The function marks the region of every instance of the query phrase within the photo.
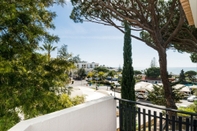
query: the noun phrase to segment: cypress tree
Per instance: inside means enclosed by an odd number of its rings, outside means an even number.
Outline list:
[[[124,41],[123,54],[124,59],[122,75],[121,90],[121,98],[129,100],[135,101],[135,92],[134,88],[135,82],[133,75],[134,75],[134,71],[132,65],[132,61],[131,54],[132,56],[131,49],[131,31],[130,27],[127,22],[124,23],[125,29]],[[131,128],[133,130],[131,131],[135,131],[136,129],[136,112],[135,105],[134,103],[120,102],[120,105],[122,105],[121,110],[122,118],[122,123],[123,125],[121,126],[125,131]],[[131,114],[129,113],[128,115],[128,112],[131,112]]]
[[[135,89],[134,91],[135,80],[133,76],[134,75],[134,71],[132,65],[132,61],[131,54],[132,56],[131,49],[132,51],[131,44],[131,31],[129,26],[125,21],[124,25],[125,23],[125,31],[124,40],[123,55],[124,59],[122,75],[121,90],[121,98],[130,100],[135,101]]]

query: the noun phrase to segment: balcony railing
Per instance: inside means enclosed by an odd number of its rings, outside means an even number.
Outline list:
[[[186,112],[167,108],[155,106],[150,104],[143,103],[131,101],[123,99],[115,98],[118,102],[119,116],[119,126],[120,126],[119,130],[122,131],[197,131],[197,114],[195,113]],[[173,114],[177,114],[175,116],[171,115],[169,115],[169,113]]]

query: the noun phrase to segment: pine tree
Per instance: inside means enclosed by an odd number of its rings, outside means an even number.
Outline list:
[[[180,75],[179,76],[179,80],[181,84],[182,84],[186,83],[185,74],[183,69],[182,68]]]
[[[131,39],[130,34],[131,36],[131,31],[129,26],[125,21],[125,29],[124,42],[123,53],[124,61],[122,74],[121,91],[121,98],[130,100],[135,101],[135,92],[134,87],[135,83],[134,76],[133,78],[134,73],[132,65],[131,52]],[[123,110],[122,112],[123,122],[123,126],[122,126],[126,131],[128,127],[131,126],[133,131],[134,131],[136,126],[135,121],[136,121],[135,116],[135,104],[134,105],[133,103],[129,105],[129,108],[133,111],[134,111],[132,114],[131,112],[132,117],[131,124],[128,120],[128,115],[126,110]],[[127,103],[122,102],[121,104],[125,105],[123,106],[128,106]]]
[[[118,0],[107,0],[103,1],[93,0],[84,0],[82,1],[72,0],[73,9],[70,18],[74,20],[74,22],[79,22],[88,21],[105,25],[110,25],[116,28],[122,32],[124,32],[120,23],[126,21],[132,28],[134,30],[142,31],[140,35],[131,34],[132,37],[136,39],[141,41],[156,51],[158,55],[159,60],[159,64],[163,86],[165,94],[165,98],[167,102],[167,108],[177,109],[176,105],[172,97],[172,88],[168,79],[167,64],[167,56],[166,51],[169,49],[177,49],[177,51],[196,52],[196,31],[195,27],[188,26],[188,24],[182,7],[179,0],[150,0],[126,0],[122,1]],[[121,22],[113,22],[117,20]],[[169,115],[173,115],[170,112]]]
[[[155,56],[151,61],[150,67],[157,67],[157,64]]]

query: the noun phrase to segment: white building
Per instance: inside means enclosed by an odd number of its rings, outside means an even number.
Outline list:
[[[78,69],[83,68],[87,70],[89,69],[93,69],[99,66],[99,63],[94,63],[96,62],[89,63],[83,62],[81,63],[76,63],[76,66]]]
[[[88,72],[92,71],[94,68],[99,67],[99,63],[92,62],[92,63],[85,62],[81,62],[79,63],[75,63],[75,65],[77,68],[73,70],[72,71],[72,76],[73,78],[77,77],[76,72],[80,69],[82,68],[85,69],[86,74],[88,74]]]
[[[91,62],[93,63],[88,63],[82,62],[84,63],[76,63],[77,68],[83,68],[87,69],[92,68],[92,69],[98,67],[99,65],[99,63]]]

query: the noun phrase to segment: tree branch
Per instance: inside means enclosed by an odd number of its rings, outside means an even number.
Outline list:
[[[182,5],[181,7],[180,2],[179,4],[180,16],[178,25],[177,25],[175,29],[169,37],[165,42],[164,44],[164,48],[167,48],[168,45],[172,39],[176,36],[178,32],[181,28],[184,22],[185,16],[184,11],[183,13]]]

